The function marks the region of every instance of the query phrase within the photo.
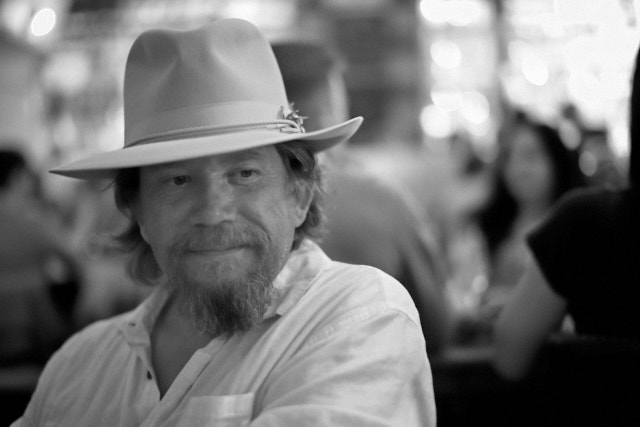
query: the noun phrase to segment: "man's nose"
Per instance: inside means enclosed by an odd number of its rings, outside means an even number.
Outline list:
[[[196,199],[193,203],[194,208],[191,220],[195,225],[212,226],[227,221],[231,221],[235,218],[236,212],[236,203],[234,189],[229,183],[222,180],[210,180],[199,184]]]

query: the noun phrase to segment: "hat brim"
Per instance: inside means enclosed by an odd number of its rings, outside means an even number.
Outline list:
[[[233,152],[291,141],[299,141],[315,152],[320,152],[347,140],[355,133],[362,123],[362,117],[357,117],[339,124],[328,128],[306,133],[288,133],[266,129],[255,129],[232,133],[204,136],[143,144],[91,156],[51,170],[52,173],[73,178],[88,180],[99,179],[114,179],[119,169],[155,165]]]

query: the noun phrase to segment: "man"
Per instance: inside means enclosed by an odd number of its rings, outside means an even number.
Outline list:
[[[323,250],[334,260],[355,264],[371,265],[384,271],[400,281],[408,291],[417,306],[429,354],[433,354],[446,343],[451,330],[452,316],[444,295],[445,285],[444,260],[437,255],[434,237],[414,208],[418,203],[407,194],[400,194],[358,164],[357,154],[343,144],[325,152],[329,189],[326,204],[327,230],[320,243]],[[272,47],[282,73],[287,94],[293,105],[307,116],[305,127],[308,131],[321,129],[340,123],[348,118],[348,98],[343,73],[344,66],[337,53],[328,46],[317,41],[300,39],[293,41],[282,40],[273,43]]]
[[[22,420],[14,425],[141,425],[146,426],[207,425],[297,426],[310,425],[382,425],[415,426],[436,425],[431,373],[415,307],[399,283],[379,270],[333,262],[310,240],[321,224],[319,172],[315,154],[349,138],[362,122],[360,117],[326,129],[305,133],[299,116],[290,109],[271,47],[253,25],[239,19],[220,20],[195,31],[152,31],[142,34],[131,47],[125,75],[125,148],[79,161],[54,172],[82,179],[115,177],[116,202],[132,221],[122,240],[134,256],[130,271],[139,279],[157,284],[158,290],[134,311],[89,327],[70,340],[49,362]]]

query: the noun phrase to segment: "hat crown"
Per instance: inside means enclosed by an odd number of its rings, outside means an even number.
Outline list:
[[[142,142],[160,140],[165,137],[187,136],[204,129],[231,127],[277,120],[280,107],[288,105],[283,81],[274,55],[268,42],[253,24],[239,19],[227,19],[214,22],[199,29],[188,31],[164,30],[151,30],[140,35],[133,44],[128,57],[125,75],[125,147]]]

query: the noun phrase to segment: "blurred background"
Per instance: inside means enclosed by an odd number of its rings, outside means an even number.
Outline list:
[[[134,38],[148,28],[189,29],[218,18],[235,17],[251,20],[273,41],[301,38],[319,40],[337,50],[344,61],[351,116],[364,116],[364,125],[348,144],[364,169],[400,193],[407,193],[446,266],[445,293],[457,320],[452,343],[487,343],[490,339],[486,333],[504,296],[491,297],[492,259],[473,216],[488,202],[505,144],[521,114],[557,129],[564,145],[574,156],[586,184],[616,188],[625,184],[628,155],[628,108],[631,74],[640,35],[640,0],[0,0],[0,148],[15,149],[25,154],[34,178],[32,191],[47,229],[59,232],[57,238],[80,257],[81,271],[49,264],[47,270],[49,281],[69,286],[65,292],[68,302],[56,306],[72,318],[69,332],[95,320],[132,308],[148,291],[127,280],[120,255],[109,247],[107,236],[121,227],[123,219],[114,208],[106,184],[86,184],[46,173],[49,168],[93,152],[121,148],[124,134],[122,88],[126,58]],[[461,402],[461,386],[482,392],[495,389],[495,377],[446,375],[453,362],[459,375],[473,352],[435,362],[436,392],[445,422],[472,410]],[[34,378],[25,376],[22,385],[27,396]],[[16,375],[7,379],[0,374],[0,383],[15,385]],[[489,381],[484,389],[478,381]]]
[[[125,59],[131,43],[140,32],[151,27],[191,28],[210,20],[223,17],[242,17],[255,23],[272,39],[304,35],[324,39],[338,47],[347,62],[347,80],[352,114],[365,116],[364,128],[353,138],[353,145],[386,145],[401,149],[423,147],[435,156],[444,156],[454,150],[453,136],[468,141],[471,153],[491,162],[496,150],[496,135],[508,108],[521,107],[545,120],[576,119],[585,127],[602,130],[616,158],[623,163],[627,153],[626,130],[630,69],[638,40],[638,1],[623,0],[266,0],[1,0],[0,5],[0,136],[24,142],[36,162],[45,165],[78,156],[80,152],[120,148],[123,135],[121,89]],[[586,174],[595,174],[598,153],[583,157],[581,164]],[[391,179],[402,179],[386,165],[375,165]],[[576,145],[580,142],[567,130],[567,143]]]
[[[638,42],[638,1],[627,0],[295,0],[1,0],[0,9],[0,139],[22,144],[37,165],[43,169],[91,151],[120,148],[123,134],[121,89],[127,52],[135,36],[150,27],[192,28],[208,20],[224,17],[241,17],[254,22],[272,39],[306,36],[321,39],[338,47],[347,64],[346,74],[352,116],[362,115],[366,121],[351,143],[367,148],[368,166],[383,178],[411,189],[426,207],[450,187],[442,182],[443,169],[460,166],[471,158],[490,163],[496,156],[498,130],[511,109],[519,108],[562,127],[566,143],[575,148],[584,142],[579,164],[586,175],[596,175],[601,163],[614,161],[623,167],[627,154],[627,103],[631,65]],[[51,196],[63,201],[74,184],[47,175],[42,183]],[[578,134],[580,128],[593,130],[602,141],[589,146]],[[463,203],[458,195],[447,203]]]

